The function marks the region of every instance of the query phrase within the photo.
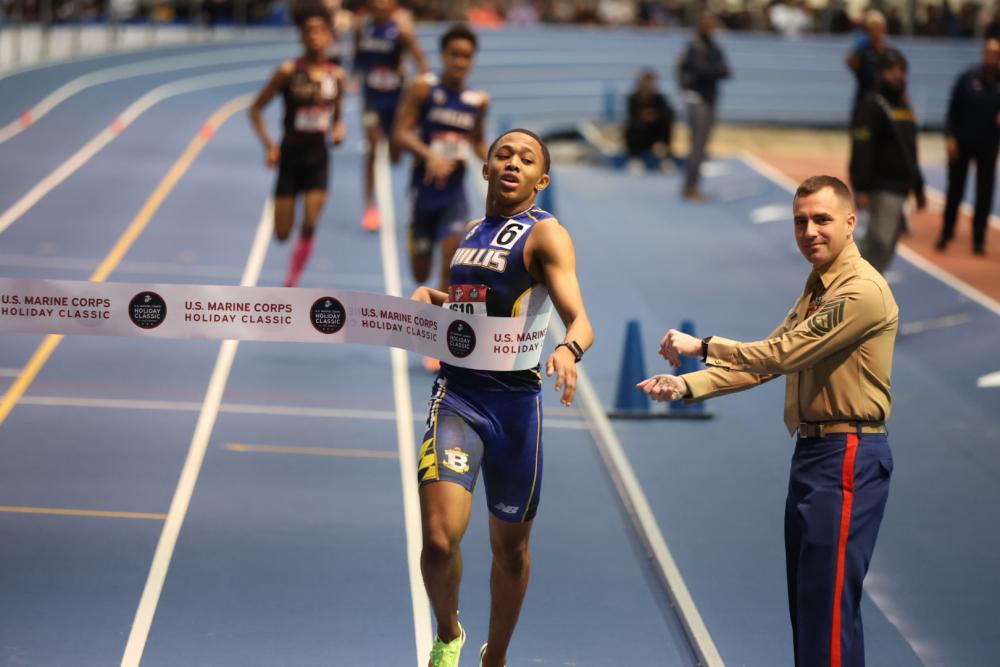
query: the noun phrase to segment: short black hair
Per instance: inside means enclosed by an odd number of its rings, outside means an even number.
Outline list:
[[[545,143],[538,135],[531,131],[523,128],[516,128],[507,131],[497,137],[490,145],[488,151],[488,156],[491,155],[498,144],[505,136],[516,133],[524,134],[534,139],[541,147],[543,159],[543,173],[549,173],[551,162],[549,150]]]
[[[328,28],[332,30],[332,20],[329,12],[324,5],[318,2],[306,2],[296,7],[293,13],[293,20],[296,26],[300,31],[304,28],[307,21],[314,18],[318,18],[322,20]]]
[[[443,52],[451,41],[458,39],[464,39],[469,41],[473,44],[474,50],[478,50],[478,41],[474,32],[464,23],[455,23],[449,27],[440,39],[440,50]]]
[[[808,178],[801,183],[796,190],[793,198],[793,202],[799,198],[812,195],[827,187],[831,188],[834,192],[838,199],[845,203],[853,210],[854,204],[854,198],[849,187],[840,179],[836,177],[827,175],[817,175]]]
[[[908,71],[908,62],[902,52],[894,48],[889,48],[878,57],[877,64],[877,70],[881,72],[896,66],[901,67],[904,71]]]

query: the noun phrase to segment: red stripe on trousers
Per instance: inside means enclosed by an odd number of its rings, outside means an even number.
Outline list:
[[[843,590],[846,550],[849,534],[854,491],[854,466],[858,443],[858,434],[846,434],[846,448],[843,465],[842,478],[842,500],[840,530],[837,555],[837,564],[833,605],[833,615],[831,635],[831,667],[841,667],[841,601]]]

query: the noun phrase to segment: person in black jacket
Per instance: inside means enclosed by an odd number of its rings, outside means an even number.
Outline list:
[[[664,95],[657,89],[655,72],[650,69],[644,69],[639,76],[637,88],[627,97],[628,112],[625,131],[626,146],[631,165],[635,161],[641,161],[651,153],[661,160],[672,156],[672,129],[674,118],[674,111]]]
[[[730,77],[730,71],[723,53],[712,37],[715,30],[715,17],[706,11],[699,17],[694,38],[687,47],[678,64],[679,83],[684,92],[687,118],[690,129],[691,148],[686,163],[683,196],[690,201],[703,201],[707,198],[698,188],[701,164],[704,160],[709,136],[715,121],[719,81]]]
[[[944,250],[953,237],[958,212],[965,190],[966,179],[970,161],[976,162],[976,190],[973,223],[973,253],[984,255],[987,223],[992,206],[998,151],[1000,147],[1000,38],[991,37],[985,40],[983,51],[983,63],[967,70],[958,77],[952,90],[945,126],[945,137],[948,161],[948,187],[941,234],[936,246],[938,250]]]
[[[858,208],[869,210],[869,220],[866,233],[861,243],[861,253],[879,272],[884,272],[893,257],[896,242],[905,222],[904,205],[911,191],[915,196],[918,209],[923,209],[926,204],[923,179],[917,159],[916,122],[906,94],[907,62],[902,53],[890,48],[879,59],[879,83],[877,89],[866,94],[859,104],[852,129],[852,144],[850,175]]]
[[[846,64],[853,74],[856,81],[856,88],[851,110],[851,122],[864,96],[878,87],[879,79],[878,62],[883,55],[890,48],[886,40],[887,24],[883,14],[877,10],[873,9],[866,12],[864,19],[864,27],[865,33],[847,57]]]

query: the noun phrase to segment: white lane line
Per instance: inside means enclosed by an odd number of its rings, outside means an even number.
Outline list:
[[[173,96],[210,88],[261,80],[269,73],[267,68],[255,67],[241,69],[228,72],[187,78],[154,88],[131,104],[118,115],[109,126],[97,134],[74,154],[33,187],[15,203],[0,215],[0,235],[46,195],[86,163],[95,155],[118,136],[143,113],[156,104]]]
[[[581,409],[597,448],[640,537],[646,546],[654,568],[661,580],[701,667],[726,667],[679,570],[636,476],[584,367],[580,364],[577,368],[577,396],[582,404]],[[564,339],[565,329],[557,317],[550,320],[550,331],[556,339]],[[474,179],[484,199],[487,193],[487,184],[481,179]],[[550,422],[547,418],[544,426],[549,426]]]
[[[140,663],[178,537],[194,491],[238,346],[238,340],[226,340],[221,345],[187,455],[153,558],[145,586],[136,613],[121,662],[121,667],[137,667]],[[272,227],[273,203],[269,197],[263,209],[241,282],[241,286],[252,286],[257,283],[267,250]]]
[[[927,196],[930,201],[934,202],[943,208],[946,202],[946,194],[942,191],[931,186],[925,185],[925,189]],[[960,205],[960,211],[971,218],[974,214],[974,207],[964,199]],[[988,217],[988,225],[996,229],[1000,229],[1000,218],[996,214],[990,213]]]
[[[982,388],[989,388],[1000,387],[1000,370],[995,372],[984,375],[977,380],[977,387]]]
[[[432,645],[432,627],[429,601],[424,589],[420,567],[420,555],[422,539],[417,482],[417,467],[410,386],[406,351],[396,348],[390,348],[395,408],[397,416],[397,432],[403,500],[407,556],[413,615],[417,667],[422,667]],[[386,293],[393,296],[402,296],[392,188],[387,144],[381,141],[376,151],[375,197],[381,219],[380,242]]]
[[[958,278],[937,266],[915,251],[903,245],[897,245],[896,252],[916,267],[943,282],[968,298],[976,302],[1000,316],[1000,303]],[[798,184],[775,168],[751,153],[743,152],[737,156],[746,165],[789,192],[793,194]]]
[[[70,97],[89,88],[102,84],[142,76],[194,68],[237,63],[247,63],[257,60],[271,60],[289,55],[292,51],[286,46],[246,47],[204,53],[175,56],[155,59],[98,70],[78,77],[67,82],[21,113],[20,117],[0,129],[0,145],[32,125]]]
[[[899,332],[900,336],[907,336],[922,333],[933,330],[957,326],[965,323],[971,320],[971,316],[965,313],[957,314],[904,323],[900,325]]]
[[[18,404],[40,407],[164,411],[199,412],[203,404],[193,401],[177,401],[140,399],[86,398],[59,396],[36,396],[23,396]],[[363,419],[379,421],[397,421],[397,412],[388,410],[344,409],[263,404],[221,403],[219,412],[225,414],[238,414],[330,419]],[[570,430],[588,430],[587,426],[581,419],[546,417],[546,427]],[[20,369],[0,369],[0,377],[15,377],[20,373]],[[412,415],[413,423],[422,423],[426,420],[419,415]]]

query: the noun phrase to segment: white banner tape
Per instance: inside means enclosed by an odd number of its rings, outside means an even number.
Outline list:
[[[0,332],[46,333],[193,339],[231,339],[261,341],[346,343],[398,347],[457,366],[492,371],[524,370],[539,363],[549,317],[549,311],[532,316],[507,318],[456,313],[448,309],[388,295],[331,289],[88,282],[0,278]]]

